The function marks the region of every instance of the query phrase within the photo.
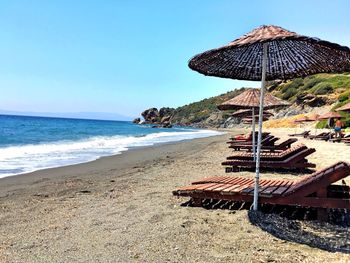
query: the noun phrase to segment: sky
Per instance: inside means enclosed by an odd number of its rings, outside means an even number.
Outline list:
[[[158,0],[137,1],[129,0],[102,1],[74,0],[43,0],[39,1],[29,0],[0,0],[0,109],[10,111],[37,112],[102,112],[119,114],[136,118],[145,108],[166,106],[177,107],[209,97],[218,95],[239,87],[259,87],[260,83],[207,77],[189,69],[188,62],[191,57],[206,50],[222,46],[261,25],[277,25],[300,34],[316,37],[350,47],[350,22],[348,15],[350,8],[350,1],[344,0],[262,1],[246,1],[178,0],[174,1]]]

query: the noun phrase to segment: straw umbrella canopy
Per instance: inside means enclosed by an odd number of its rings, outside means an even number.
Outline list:
[[[293,121],[296,123],[300,123],[300,124],[308,122],[315,122],[313,121],[317,120],[318,116],[319,115],[315,114],[311,116],[307,116],[305,115]],[[305,130],[305,125],[304,127],[304,132]]]
[[[316,113],[312,114],[309,116],[308,117],[309,121],[317,121],[320,115],[318,114],[314,114]]]
[[[254,210],[257,210],[258,193],[259,185],[259,174],[261,143],[263,102],[265,85],[266,80],[282,79],[282,80],[305,76],[318,73],[338,73],[350,71],[350,48],[333,43],[315,38],[304,36],[284,29],[280,27],[269,25],[271,26],[262,26],[220,48],[213,49],[197,55],[189,61],[189,67],[205,75],[226,78],[245,80],[252,80],[261,81],[261,92],[259,114],[259,129],[254,196]]]
[[[335,110],[338,111],[350,111],[350,102],[337,109]]]
[[[247,109],[251,109],[252,115],[250,116],[256,116],[257,109],[259,109],[260,105],[260,89],[253,89],[251,88],[246,90],[240,94],[229,100],[219,105],[218,108],[220,110],[228,110]],[[275,108],[289,105],[289,103],[278,98],[268,93],[267,92],[264,96],[265,109],[271,109]],[[255,121],[256,119],[252,117],[252,144],[254,161],[256,159],[255,148],[256,148],[255,137]]]
[[[317,118],[320,120],[325,120],[335,118],[342,118],[342,117],[339,113],[333,112],[329,112],[327,113],[322,115]]]
[[[227,110],[248,109],[254,109],[252,108],[258,109],[260,105],[260,90],[258,89],[248,89],[243,92],[235,97],[229,100],[224,102],[218,106],[218,109],[223,110]],[[287,102],[276,97],[269,93],[265,93],[264,96],[264,109],[271,109],[289,105],[291,104]]]

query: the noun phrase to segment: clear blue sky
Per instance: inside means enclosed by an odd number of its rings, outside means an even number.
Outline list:
[[[327,0],[311,1],[250,1],[174,0],[142,1],[122,0],[118,1],[56,0],[29,1],[3,0],[0,4],[0,109],[7,110],[47,112],[113,112],[129,116],[137,116],[144,108],[167,106],[176,107],[211,96],[217,95],[241,86],[259,86],[259,82],[247,82],[207,77],[190,70],[187,65],[188,60],[194,55],[209,49],[221,46],[263,24],[273,24],[301,34],[317,37],[344,45],[350,46],[350,21],[349,17],[350,1]]]

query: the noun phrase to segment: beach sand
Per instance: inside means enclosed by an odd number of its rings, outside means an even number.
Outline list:
[[[172,197],[172,190],[204,177],[225,175],[224,169],[220,164],[231,152],[225,143],[230,135],[225,135],[127,151],[120,155],[104,158],[88,163],[40,171],[29,174],[0,179],[0,262],[324,262],[350,262],[350,229],[343,227],[309,221],[293,221],[274,215],[259,215],[259,222],[246,210],[233,211],[229,210],[210,210],[199,208],[180,206],[189,199]],[[316,148],[317,152],[309,157],[309,161],[317,164],[317,169],[325,167],[341,160],[350,161],[349,146],[341,144],[299,139],[308,146]],[[297,175],[264,173],[261,178],[297,178]],[[283,138],[294,130],[270,130],[276,136]],[[240,175],[253,176],[251,172],[239,172]]]

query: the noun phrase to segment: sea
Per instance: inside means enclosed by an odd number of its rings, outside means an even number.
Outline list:
[[[139,125],[124,121],[116,121],[58,118],[4,115],[0,115],[0,178],[20,174],[31,172],[38,170],[81,163],[92,161],[104,156],[109,156],[119,154],[133,148],[142,147],[193,139],[213,136],[221,134],[217,131],[183,127],[163,128],[153,128],[148,125]]]

